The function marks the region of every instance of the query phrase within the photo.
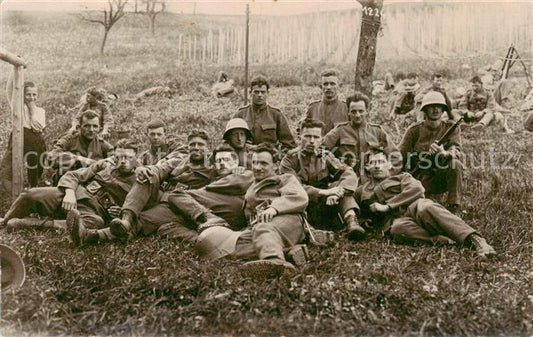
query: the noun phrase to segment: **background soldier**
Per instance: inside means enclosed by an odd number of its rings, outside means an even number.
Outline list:
[[[241,118],[232,118],[227,124],[224,132],[223,137],[224,142],[230,145],[234,149],[238,156],[239,160],[239,166],[249,169],[251,169],[251,161],[250,157],[251,155],[248,144],[253,143],[253,137],[246,121]]]
[[[421,106],[423,97],[430,91],[435,91],[441,93],[444,97],[446,103],[451,110],[452,102],[449,97],[443,85],[444,78],[441,73],[434,73],[432,76],[432,81],[431,85],[423,89],[416,95],[415,100],[416,105],[415,114],[415,122],[424,121],[424,114],[421,110]],[[449,111],[448,114],[448,119],[453,119],[453,117]]]
[[[301,141],[300,146],[288,152],[281,162],[279,170],[280,174],[289,173],[297,177],[302,184],[309,198],[309,204],[307,208],[308,217],[313,226],[322,229],[334,230],[339,229],[339,216],[342,220],[340,225],[346,225],[348,237],[355,239],[364,238],[365,231],[357,222],[355,211],[359,209],[353,197],[358,181],[353,169],[343,164],[328,151],[319,148],[322,140],[321,131],[323,124],[320,120],[306,119],[301,125]]]
[[[268,142],[279,146],[283,149],[290,149],[296,146],[295,141],[290,129],[286,118],[280,110],[267,104],[267,100],[269,88],[268,80],[263,76],[257,76],[251,80],[250,91],[252,98],[252,104],[241,107],[233,117],[244,119],[247,123],[252,134],[254,144],[258,144],[264,142]]]
[[[389,135],[378,124],[372,124],[367,122],[368,109],[370,105],[370,101],[367,96],[359,92],[347,98],[347,104],[349,112],[349,122],[341,123],[328,133],[324,138],[322,144],[325,148],[334,152],[335,156],[354,169],[355,172],[360,174],[360,178],[364,176],[364,167],[362,164],[363,154],[370,150],[380,149],[393,156],[395,164],[401,167],[401,159],[400,154],[396,146],[391,140]]]
[[[147,126],[147,136],[150,148],[140,154],[139,158],[141,163],[143,166],[150,165],[155,165],[160,160],[166,157],[173,152],[178,151],[183,152],[184,150],[181,145],[169,140],[166,134],[166,124],[160,119],[153,119]]]
[[[325,124],[322,130],[322,134],[325,135],[338,124],[348,121],[348,110],[346,104],[339,99],[338,92],[340,85],[339,74],[337,70],[333,69],[326,69],[321,74],[321,83],[320,87],[323,94],[322,99],[312,102],[307,109],[306,117],[322,121]]]
[[[483,237],[461,219],[434,201],[424,198],[424,189],[420,182],[412,177],[409,173],[404,172],[397,175],[391,175],[392,166],[387,157],[382,153],[370,154],[367,165],[371,180],[358,188],[356,192],[356,200],[361,205],[363,214],[373,220],[373,225],[383,227],[384,231],[389,231],[395,239],[414,241],[421,241],[433,243],[455,243],[466,244],[474,247],[478,256],[485,258],[496,254],[495,250],[489,245]]]
[[[461,143],[460,128],[456,129],[446,141],[441,145],[436,144],[436,140],[442,137],[453,124],[453,121],[442,121],[441,118],[444,111],[448,112],[449,108],[442,94],[438,92],[430,92],[424,96],[421,109],[425,115],[426,120],[411,125],[406,131],[400,145],[400,150],[405,162],[405,169],[412,172],[415,178],[421,181],[428,194],[438,194],[448,191],[447,208],[452,211],[456,211],[460,207],[462,184]]]

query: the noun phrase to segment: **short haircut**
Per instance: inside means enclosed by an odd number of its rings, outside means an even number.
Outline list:
[[[37,87],[35,83],[30,81],[25,81],[23,85],[24,90],[28,87],[35,87],[35,88]]]
[[[398,72],[397,72],[395,76],[395,80],[398,82],[406,78],[406,76],[404,72],[400,71]]]
[[[273,162],[276,162],[277,156],[276,157],[277,151],[273,144],[268,142],[264,142],[252,147],[251,152],[254,153],[266,152],[270,153],[273,159]]]
[[[438,78],[442,78],[443,77],[442,73],[437,72],[433,74],[432,79]]]
[[[161,128],[161,127],[165,129],[163,130],[166,130],[166,126],[163,120],[156,118],[148,123],[146,129],[148,131],[151,129]]]
[[[472,83],[477,83],[482,84],[482,82],[481,78],[477,75],[476,75],[472,77],[470,81]]]
[[[114,148],[115,150],[119,148],[126,149],[131,149],[135,151],[137,154],[138,149],[138,145],[136,141],[132,139],[121,139],[115,144]]]
[[[321,77],[334,76],[339,77],[339,71],[333,68],[330,68],[323,70],[320,75]]]
[[[85,110],[79,117],[79,121],[80,125],[81,125],[84,119],[92,119],[96,118],[100,119],[100,114],[97,112],[93,110]]]
[[[349,110],[349,108],[351,103],[354,102],[363,101],[365,104],[365,108],[368,110],[370,107],[370,101],[369,97],[362,93],[363,92],[356,91],[353,95],[349,96],[346,100],[346,104]]]
[[[238,155],[234,148],[227,143],[222,143],[214,149],[213,153],[213,157],[215,160],[217,152],[218,153],[225,152],[231,152],[232,156],[234,159],[238,159]]]
[[[265,85],[268,91],[269,87],[269,83],[268,80],[265,76],[261,75],[256,75],[252,80],[250,84],[250,88],[251,90],[254,86],[258,86],[260,87],[264,85]]]
[[[197,137],[204,139],[207,143],[209,141],[209,137],[206,131],[202,130],[194,129],[188,134],[187,139],[189,142],[192,138]]]
[[[409,79],[413,79],[418,77],[417,73],[413,72],[411,72],[407,74],[407,78]]]
[[[302,130],[306,128],[318,128],[322,129],[324,127],[324,123],[321,120],[315,119],[308,117],[302,121],[300,126],[300,130]]]

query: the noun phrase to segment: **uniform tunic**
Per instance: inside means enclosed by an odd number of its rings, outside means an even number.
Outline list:
[[[322,135],[325,135],[337,125],[344,122],[348,122],[348,108],[346,104],[338,98],[331,101],[324,100],[324,99],[312,102],[307,109],[306,117],[311,118],[322,121],[324,124],[322,131]]]
[[[258,144],[264,142],[268,142],[274,144],[280,143],[283,148],[294,148],[296,145],[293,135],[289,127],[286,117],[280,110],[269,105],[257,109],[251,105],[246,105],[238,110],[238,111],[232,118],[242,118],[247,122],[253,137],[254,144]]]
[[[449,242],[448,238],[460,243],[464,243],[466,238],[475,231],[461,219],[439,204],[424,198],[424,189],[421,183],[408,173],[404,172],[387,178],[379,182],[369,181],[358,188],[355,194],[356,200],[361,207],[361,217],[370,220],[374,226],[383,227],[384,231],[389,231],[395,237],[410,240],[420,240],[434,243],[439,242]],[[369,206],[375,202],[389,206],[391,210],[385,213],[371,212]]]
[[[307,208],[308,217],[311,223],[318,228],[331,229],[342,226],[337,215],[340,211],[341,216],[351,209],[357,209],[358,207],[354,200],[353,195],[358,183],[358,179],[353,170],[353,169],[343,164],[330,152],[326,150],[320,153],[320,157],[313,153],[308,153],[297,148],[288,152],[281,161],[279,169],[279,173],[288,173],[296,176],[303,186],[309,198],[309,204]],[[334,206],[329,206],[325,203],[327,198],[319,195],[319,190],[330,188],[335,186],[340,186],[344,188],[346,192],[344,196],[339,200],[339,204]]]
[[[428,194],[438,194],[448,191],[448,203],[455,204],[460,204],[462,185],[462,166],[460,162],[462,157],[460,128],[457,128],[451,136],[443,145],[444,149],[451,152],[451,158],[446,158],[433,156],[429,156],[428,150],[435,141],[443,136],[448,129],[453,125],[453,121],[443,121],[435,128],[431,127],[427,121],[422,121],[411,125],[406,131],[400,144],[400,149],[404,162],[405,169],[412,172],[420,165],[420,169],[416,170],[415,177],[421,180]]]

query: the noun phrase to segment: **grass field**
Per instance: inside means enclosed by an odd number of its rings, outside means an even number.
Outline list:
[[[22,256],[27,268],[27,281],[19,292],[2,294],[1,335],[6,336],[159,336],[182,335],[314,336],[376,335],[399,336],[532,336],[533,329],[533,166],[531,133],[522,132],[523,115],[515,111],[509,118],[510,127],[519,132],[506,136],[492,128],[476,134],[465,128],[463,134],[464,149],[471,160],[465,173],[463,218],[475,228],[480,230],[499,253],[495,260],[481,261],[467,248],[396,245],[375,233],[361,243],[352,243],[341,237],[332,248],[310,248],[313,260],[292,279],[272,280],[259,285],[239,276],[237,261],[202,262],[197,259],[190,245],[153,237],[136,239],[128,244],[112,244],[75,248],[63,233],[30,231],[10,233],[0,227],[0,242],[14,247]],[[25,57],[29,65],[25,77],[40,84],[40,100],[48,115],[47,140],[48,146],[68,128],[70,117],[62,106],[73,107],[87,86],[100,85],[121,95],[115,111],[118,125],[140,139],[146,122],[155,117],[162,117],[178,139],[193,127],[203,127],[217,139],[225,123],[241,103],[239,98],[214,100],[207,91],[219,70],[225,69],[241,83],[242,69],[185,64],[172,55],[178,29],[187,29],[195,17],[161,16],[158,37],[150,36],[147,18],[128,16],[111,31],[105,57],[98,56],[101,27],[79,22],[74,14],[2,13],[2,47]],[[281,108],[294,126],[310,101],[320,97],[316,73],[329,64],[301,65],[252,66],[252,72],[265,71],[275,85],[269,98],[272,104]],[[448,88],[467,85],[458,68],[465,60],[436,61],[432,60],[396,61],[378,59],[376,75],[391,69],[427,74],[438,68],[449,74]],[[136,103],[126,100],[135,93],[156,85],[170,86],[175,92],[171,97],[150,97]],[[5,149],[10,129],[9,112],[4,95],[0,95],[0,149]],[[383,122],[385,98],[377,98],[373,121]],[[391,123],[384,122],[384,127],[399,142],[401,135]],[[521,98],[524,80],[515,79],[516,98]],[[334,65],[345,71],[345,83],[351,80],[350,65]],[[0,65],[0,83],[5,83],[9,67]],[[4,195],[1,200],[1,215],[7,210],[10,201]],[[490,60],[468,59],[476,69]],[[210,23],[210,17],[198,17],[197,28]],[[341,90],[345,96],[353,89],[346,84]],[[490,156],[494,164],[487,168]]]

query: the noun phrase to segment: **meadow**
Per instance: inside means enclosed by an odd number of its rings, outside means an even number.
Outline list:
[[[21,254],[27,269],[27,281],[18,292],[2,294],[0,334],[4,336],[171,336],[175,335],[320,336],[532,336],[533,329],[533,165],[531,133],[523,132],[524,115],[515,110],[509,117],[509,125],[517,133],[505,136],[494,127],[475,133],[467,128],[463,129],[463,148],[472,160],[464,175],[463,218],[482,233],[498,252],[498,257],[487,261],[477,259],[472,250],[457,246],[398,245],[377,233],[371,233],[364,242],[353,243],[340,236],[333,246],[324,248],[310,247],[312,260],[292,278],[275,279],[259,284],[239,276],[239,261],[198,261],[191,245],[155,237],[139,238],[127,243],[75,247],[64,233],[35,231],[10,232],[0,227],[0,243],[10,245]],[[114,109],[117,128],[113,134],[115,140],[119,130],[127,130],[132,137],[143,140],[144,125],[155,116],[164,119],[175,138],[180,139],[192,128],[201,127],[218,139],[225,123],[242,103],[240,95],[217,100],[210,95],[209,88],[220,70],[226,70],[239,86],[244,82],[242,68],[185,63],[174,56],[175,40],[179,30],[202,29],[220,18],[166,14],[158,18],[157,36],[150,35],[148,18],[129,14],[112,29],[104,57],[98,54],[102,27],[83,22],[74,14],[3,12],[1,24],[2,46],[8,50],[23,56],[29,65],[24,76],[40,84],[40,104],[48,111],[46,140],[49,147],[69,126],[70,115],[67,108],[75,105],[86,88],[97,84],[121,95]],[[353,65],[321,63],[301,65],[251,65],[251,73],[263,72],[270,77],[273,85],[269,98],[271,104],[282,109],[293,127],[311,101],[320,98],[317,75],[323,67],[335,66],[343,72],[342,94],[347,97],[352,91]],[[375,78],[381,78],[386,71],[417,71],[425,84],[434,70],[442,71],[447,77],[446,88],[468,85],[461,65],[468,62],[476,70],[493,60],[483,57],[455,59],[392,60],[379,56],[376,67]],[[381,123],[397,143],[401,138],[401,131],[384,118],[386,97],[375,97],[372,121]],[[4,95],[0,95],[0,154],[5,150],[10,130],[9,109]],[[171,87],[171,95],[148,97],[139,101],[129,100],[141,90],[160,85]],[[524,93],[525,79],[515,77],[515,107]],[[0,214],[4,214],[11,201],[4,192],[0,200]],[[5,83],[10,68],[3,63],[0,67],[0,83]]]

